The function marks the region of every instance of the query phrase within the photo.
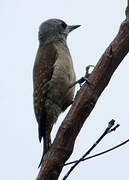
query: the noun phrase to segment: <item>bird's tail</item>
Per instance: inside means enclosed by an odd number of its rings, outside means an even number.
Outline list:
[[[49,149],[51,145],[51,136],[50,136],[53,124],[48,121],[47,124],[47,129],[45,131],[43,138],[43,152],[41,160],[39,164],[38,169],[41,165],[43,160],[43,158],[45,154]]]
[[[61,109],[58,105],[53,103],[51,100],[47,99],[45,103],[46,103],[45,107],[46,113],[41,116],[42,118],[39,125],[39,138],[40,142],[43,136],[43,154],[40,162],[38,167],[40,167],[42,163],[43,159],[43,158],[45,154],[49,149],[51,145],[51,137],[50,137],[53,125],[56,121],[58,117],[62,110]]]
[[[43,160],[44,154],[44,152],[42,156],[42,157],[38,166],[39,169],[41,165]]]
[[[43,141],[43,153],[38,167],[39,169],[41,165],[42,164],[45,153],[47,152],[51,145],[51,139],[49,135],[49,138],[45,138],[44,136]]]

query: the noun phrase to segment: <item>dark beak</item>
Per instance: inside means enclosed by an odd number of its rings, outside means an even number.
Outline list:
[[[70,32],[77,28],[81,26],[82,25],[70,25],[72,26],[68,26],[68,31]]]

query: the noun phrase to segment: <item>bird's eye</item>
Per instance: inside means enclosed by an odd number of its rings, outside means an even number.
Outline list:
[[[64,22],[61,23],[61,24],[64,29],[67,27],[67,24]]]

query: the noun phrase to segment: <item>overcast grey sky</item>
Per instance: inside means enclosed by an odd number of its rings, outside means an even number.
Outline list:
[[[1,39],[0,47],[1,51],[0,56],[0,82],[1,86],[0,93],[0,107],[1,111],[0,136],[0,179],[5,180],[11,179],[14,180],[34,180],[38,172],[37,167],[41,157],[42,151],[42,145],[39,144],[38,139],[37,123],[34,116],[32,95],[33,91],[32,76],[32,71],[35,58],[38,47],[38,29],[40,24],[47,19],[52,18],[61,18],[69,24],[81,24],[82,26],[70,34],[68,38],[68,43],[73,59],[75,69],[78,79],[85,74],[85,66],[91,64],[95,65],[109,44],[117,34],[120,24],[125,19],[125,8],[128,0],[101,0],[97,1],[83,0],[76,1],[74,0],[50,0],[44,1],[26,0],[0,0],[0,41]],[[102,94],[90,116],[85,123],[76,141],[73,154],[69,160],[74,160],[80,157],[95,141],[102,133],[111,119],[115,119],[121,125],[117,131],[108,135],[92,153],[98,153],[119,143],[129,138],[129,85],[127,77],[129,76],[129,55],[125,59],[121,64],[115,73],[108,86]],[[80,164],[70,176],[69,180],[88,179],[92,180],[97,179],[102,180],[115,179],[119,180],[128,178],[129,144],[128,144],[110,153],[93,159]],[[67,111],[60,116],[58,121],[53,130],[52,136],[54,137],[60,124],[67,112]],[[64,168],[59,179],[61,180],[63,176],[70,167]]]

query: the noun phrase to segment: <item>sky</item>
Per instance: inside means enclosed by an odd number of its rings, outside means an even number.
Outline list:
[[[106,1],[102,0],[97,1],[83,0],[76,1],[74,0],[56,0],[52,1],[34,0],[17,0],[0,0],[0,20],[1,24],[0,33],[0,47],[1,51],[0,56],[0,107],[1,111],[0,130],[0,170],[1,168],[0,179],[6,180],[8,179],[17,180],[35,180],[38,173],[38,166],[42,152],[42,145],[38,141],[38,130],[33,108],[33,83],[32,74],[33,66],[38,47],[38,29],[40,24],[44,21],[51,18],[58,18],[64,20],[67,24],[72,25],[80,24],[82,26],[70,34],[68,38],[68,44],[72,57],[77,78],[78,79],[85,74],[85,67],[90,64],[95,65],[107,47],[117,34],[121,23],[125,18],[125,9],[127,4],[127,0],[110,0]],[[112,147],[120,143],[129,138],[129,87],[128,78],[129,56],[126,56],[124,60],[120,65],[114,74],[108,86],[104,91],[98,101],[94,109],[86,121],[76,140],[73,153],[68,161],[80,158],[91,146],[103,132],[110,120],[115,119],[120,125],[116,132],[111,133],[105,137],[103,141],[95,148],[91,154],[97,153]],[[127,144],[114,151],[104,155],[87,161],[80,164],[72,173],[68,179],[72,180],[85,179],[97,179],[102,180],[115,179],[119,180],[128,178],[129,144]],[[52,133],[53,140],[61,123],[68,111],[67,109],[63,114],[61,114],[58,121],[54,127]],[[64,168],[59,178],[61,180],[70,167]],[[80,88],[77,85],[76,91]]]

